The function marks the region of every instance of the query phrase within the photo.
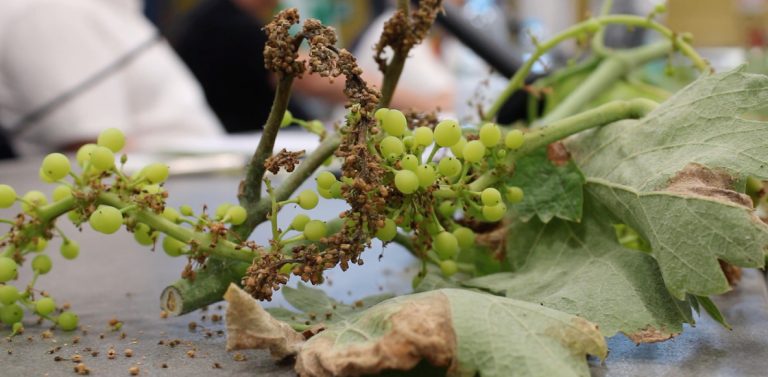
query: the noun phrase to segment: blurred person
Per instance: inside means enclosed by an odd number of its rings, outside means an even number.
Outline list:
[[[126,132],[128,149],[152,149],[183,136],[209,137],[223,134],[220,124],[205,103],[201,90],[192,76],[150,23],[141,15],[139,1],[133,0],[1,0],[0,5],[0,121],[17,154],[25,155],[72,149],[86,142],[94,141],[101,130],[114,126]]]

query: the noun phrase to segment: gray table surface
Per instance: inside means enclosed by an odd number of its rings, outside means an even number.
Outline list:
[[[59,241],[51,241],[50,252],[55,265],[51,273],[39,279],[38,287],[51,293],[59,303],[67,301],[78,314],[87,333],[53,331],[53,338],[43,339],[41,335],[49,326],[29,323],[24,335],[0,344],[0,376],[72,376],[74,363],[67,360],[78,353],[95,376],[128,376],[129,367],[139,366],[141,376],[294,376],[290,365],[277,365],[264,351],[242,351],[245,361],[235,361],[234,353],[225,352],[224,322],[213,323],[210,319],[213,314],[223,314],[224,310],[212,305],[207,312],[196,311],[183,317],[160,319],[158,297],[165,286],[179,277],[184,260],[167,258],[161,251],[153,252],[133,242],[131,235],[124,232],[109,236],[98,234],[87,228],[81,233],[62,220],[63,231],[81,243],[81,256],[75,261],[65,261],[57,253]],[[705,315],[698,319],[697,325],[671,341],[637,346],[621,335],[609,339],[610,355],[604,363],[590,358],[592,376],[768,376],[768,296],[764,278],[758,271],[748,271],[739,289],[716,299],[733,328],[732,332],[722,328]],[[331,271],[323,288],[340,300],[349,301],[379,292],[406,293],[409,289],[414,259],[406,252],[396,247],[388,247],[379,262],[380,244],[374,244],[361,267],[354,267],[347,272]],[[224,201],[234,202],[237,176],[221,174],[172,177],[167,186],[171,194],[169,203],[176,206],[187,203],[198,209],[205,203],[215,205]],[[37,160],[20,163],[0,163],[0,183],[10,183],[20,191],[44,188],[48,193],[53,187],[44,185],[37,180]],[[320,215],[339,212],[340,202],[325,201],[313,212]],[[109,330],[108,321],[115,317],[125,324],[117,333]],[[254,238],[262,242],[268,235],[265,228],[258,228]],[[286,208],[282,220],[289,221],[296,209]],[[279,293],[269,305],[285,304]],[[108,359],[106,355],[110,347],[118,353],[116,358]],[[26,266],[20,280],[29,280],[30,274]],[[130,359],[122,354],[127,347],[134,351]],[[188,324],[193,321],[199,325],[195,331],[189,331]],[[172,340],[182,341],[173,348],[167,344]],[[8,217],[9,211],[0,211],[0,217]],[[186,354],[194,349],[194,359]],[[66,360],[55,361],[56,355]]]

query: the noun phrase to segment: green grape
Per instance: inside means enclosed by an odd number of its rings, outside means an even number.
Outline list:
[[[452,260],[443,260],[445,261],[441,261],[439,266],[442,274],[447,277],[451,277],[452,276],[458,272],[458,267],[456,262]]]
[[[172,222],[176,223],[179,219],[181,215],[177,210],[172,207],[168,206],[166,206],[163,211],[162,213],[162,217]]]
[[[240,225],[245,222],[247,216],[247,212],[245,208],[239,205],[234,205],[229,208],[225,216],[230,218],[230,224],[236,225]]]
[[[457,143],[450,147],[451,152],[453,153],[455,157],[459,158],[463,158],[463,150],[467,143],[467,142],[466,138],[462,137],[461,137],[459,141]]]
[[[161,186],[160,186],[156,184],[151,184],[147,185],[144,185],[141,191],[151,195],[154,195],[162,193],[164,191]]]
[[[36,190],[32,190],[24,194],[22,198],[22,202],[21,206],[23,211],[29,214],[33,214],[35,208],[46,205],[48,201],[44,193]]]
[[[482,212],[483,216],[487,221],[491,222],[495,222],[501,220],[504,216],[507,209],[505,203],[500,203],[493,206],[486,206],[488,205],[482,207]]]
[[[80,247],[78,243],[74,241],[69,239],[65,239],[62,243],[60,248],[60,252],[63,257],[68,260],[73,260],[79,255]]]
[[[475,163],[481,162],[483,159],[486,151],[486,147],[481,141],[477,140],[469,141],[463,149],[463,158],[466,162]]]
[[[47,315],[53,312],[56,308],[55,302],[52,298],[48,297],[43,297],[35,302],[35,312],[41,315]]]
[[[458,242],[459,247],[463,249],[469,248],[474,246],[476,234],[471,229],[464,227],[458,227],[451,232],[456,238]]]
[[[501,130],[496,124],[492,123],[486,123],[480,128],[479,133],[479,138],[482,143],[487,147],[493,147],[497,145],[501,139]]]
[[[70,161],[66,156],[60,153],[50,153],[43,160],[41,166],[42,171],[45,176],[52,181],[56,181],[67,176],[71,169]]]
[[[53,190],[52,195],[52,199],[55,201],[59,201],[68,198],[72,196],[72,190],[69,186],[65,185],[59,185]]]
[[[115,159],[114,153],[107,147],[98,146],[93,149],[90,155],[91,166],[100,171],[105,171],[110,169],[114,167]]]
[[[229,203],[222,203],[216,208],[215,213],[215,218],[217,219],[221,219],[225,217],[227,210],[233,205]]]
[[[34,257],[31,264],[32,270],[42,275],[47,274],[51,270],[52,266],[52,261],[48,255],[44,254],[41,254]]]
[[[385,158],[389,158],[392,156],[398,157],[403,154],[405,150],[404,145],[400,139],[394,136],[388,136],[381,140],[379,147],[382,154]]]
[[[439,173],[446,177],[453,177],[459,175],[462,169],[462,165],[460,161],[453,157],[450,156],[445,158],[441,159],[438,165],[438,169]]]
[[[307,190],[302,191],[297,198],[298,200],[298,204],[302,209],[309,210],[314,209],[317,205],[319,200],[317,195],[314,191],[310,189],[305,189]]]
[[[439,213],[443,216],[447,218],[453,218],[456,208],[454,202],[448,201],[445,201],[441,202],[438,208]]]
[[[45,183],[51,184],[57,182],[53,180],[42,170],[44,169],[40,168],[38,171],[38,176],[41,181]]]
[[[374,114],[374,118],[380,122],[381,122],[384,116],[390,110],[387,108],[379,108],[381,109],[377,109]]]
[[[524,141],[524,136],[521,130],[513,130],[508,132],[505,138],[505,146],[510,149],[518,149],[523,145]]]
[[[430,128],[421,126],[415,129],[413,135],[414,145],[419,146],[429,146],[433,141],[433,132]]]
[[[10,305],[16,302],[21,296],[18,290],[15,286],[9,285],[0,285],[0,304],[5,305]]]
[[[174,238],[170,236],[166,236],[162,242],[162,247],[165,252],[168,256],[175,257],[182,255],[184,251],[185,243]]]
[[[12,333],[15,334],[20,334],[24,329],[23,325],[21,322],[17,322],[12,325]]]
[[[193,208],[189,205],[185,205],[187,204],[180,206],[180,211],[182,215],[187,216],[194,216],[194,212]]]
[[[107,234],[112,234],[119,230],[123,222],[123,217],[121,212],[117,208],[106,205],[101,205],[90,215],[89,222],[90,226],[96,231]]]
[[[73,224],[78,225],[82,223],[82,219],[80,214],[75,210],[73,210],[66,213],[68,218]]]
[[[445,260],[450,259],[454,257],[458,254],[459,248],[457,238],[453,234],[446,231],[442,231],[433,238],[433,247],[435,251],[441,260]]]
[[[407,121],[405,115],[400,111],[395,109],[391,109],[382,115],[381,121],[382,127],[386,133],[392,136],[399,137],[403,135],[407,127]]]
[[[508,187],[506,191],[506,198],[509,203],[514,204],[518,203],[522,201],[524,197],[524,193],[522,189],[520,187],[512,186],[513,187]]]
[[[107,128],[100,133],[97,139],[97,145],[109,148],[112,151],[116,153],[120,151],[124,146],[126,141],[125,136],[122,131],[116,128]]]
[[[294,119],[291,112],[288,110],[286,110],[281,121],[281,127],[286,127],[292,124]]]
[[[395,223],[392,219],[387,218],[384,222],[384,226],[380,228],[376,231],[376,237],[383,241],[390,241],[396,237],[397,233],[397,227]]]
[[[426,229],[428,234],[433,235],[440,233],[442,230],[441,226],[436,222],[434,221],[427,221],[424,228]]]
[[[70,311],[65,311],[60,314],[57,320],[57,323],[60,328],[65,331],[71,331],[76,329],[78,325],[79,320],[78,316],[74,313]]]
[[[322,188],[328,190],[333,184],[333,183],[337,181],[335,175],[329,171],[323,171],[316,176],[316,181],[318,188]]]
[[[141,245],[146,246],[153,245],[156,237],[149,226],[142,223],[136,225],[134,232],[134,239]]]
[[[497,148],[496,153],[497,158],[501,159],[505,158],[507,154],[507,150],[505,149],[498,149]]]
[[[16,194],[15,190],[11,186],[4,184],[0,184],[0,208],[7,208],[11,207],[14,203],[16,199]]]
[[[414,137],[412,136],[406,136],[402,138],[403,144],[406,150],[410,151],[414,149]]]
[[[79,166],[84,167],[86,162],[90,161],[92,153],[98,145],[91,143],[88,144],[85,144],[79,148],[76,154],[76,160]]]
[[[38,238],[35,243],[34,246],[34,251],[39,252],[43,251],[47,248],[48,242],[46,239],[42,238]]]
[[[419,180],[417,174],[409,170],[400,170],[395,174],[395,178],[394,180],[396,188],[403,194],[411,194],[415,192],[419,187]]]
[[[434,139],[437,144],[442,147],[451,147],[459,141],[461,137],[461,128],[458,123],[454,120],[444,120],[439,122],[434,131]]]
[[[23,316],[23,311],[22,307],[15,303],[7,306],[0,307],[0,321],[8,325],[12,325],[22,320]]]
[[[320,197],[327,199],[334,199],[334,197],[331,192],[330,189],[324,189],[320,187],[317,187],[317,190]]]
[[[419,166],[419,158],[412,154],[407,154],[401,159],[400,164],[402,169],[413,171],[416,171]]]
[[[342,183],[337,181],[332,185],[329,191],[333,198],[339,199],[342,198]]]
[[[307,240],[313,241],[317,241],[325,237],[327,230],[326,225],[323,221],[317,220],[310,220],[304,225],[303,233]]]
[[[142,169],[141,173],[149,182],[153,184],[157,184],[163,182],[168,178],[169,172],[169,168],[167,165],[160,163],[153,163],[146,166]]]
[[[436,176],[435,169],[431,165],[427,164],[421,164],[416,170],[416,174],[418,178],[420,187],[425,188],[430,186],[434,184],[436,180]]]
[[[482,203],[486,206],[494,206],[501,202],[501,195],[499,191],[494,188],[487,188],[482,191],[481,195],[481,199]]]
[[[308,216],[304,214],[297,214],[292,221],[290,225],[291,228],[298,231],[303,231],[305,227],[305,226],[310,220],[309,216]]]

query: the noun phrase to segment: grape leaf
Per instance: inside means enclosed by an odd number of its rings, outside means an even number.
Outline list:
[[[581,318],[534,304],[502,297],[458,289],[444,289],[390,299],[335,325],[309,339],[300,352],[297,361],[297,371],[302,375],[352,375],[369,374],[388,369],[410,369],[424,358],[434,365],[448,368],[448,374],[454,376],[474,376],[478,373],[484,377],[505,376],[589,376],[585,355],[590,354],[605,357],[607,350],[604,338],[595,325]]]
[[[730,72],[703,77],[679,92],[642,119],[621,121],[580,135],[566,144],[575,162],[587,177],[585,194],[607,207],[621,222],[630,226],[650,243],[652,255],[657,261],[666,285],[674,297],[682,300],[687,293],[703,296],[723,293],[730,288],[719,266],[718,258],[743,267],[763,267],[765,248],[768,243],[768,227],[754,215],[750,199],[736,191],[744,191],[736,183],[748,175],[768,180],[768,123],[740,118],[743,113],[768,102],[768,77],[745,73],[741,68]]]
[[[522,202],[512,205],[510,208],[515,217],[527,221],[536,216],[543,222],[549,222],[552,218],[557,218],[579,222],[582,215],[584,177],[578,168],[570,161],[562,166],[556,166],[547,158],[546,151],[543,148],[516,161],[515,173],[506,180],[505,185],[522,187],[524,194]]]
[[[656,263],[649,254],[624,248],[617,242],[610,219],[603,208],[588,201],[585,205],[585,215],[581,224],[560,220],[554,220],[545,224],[535,219],[527,223],[517,222],[511,225],[508,246],[509,259],[515,267],[515,272],[493,274],[464,282],[466,286],[484,289],[513,298],[536,303],[568,313],[580,316],[599,325],[604,335],[609,336],[622,332],[637,343],[665,340],[681,332],[683,323],[693,323],[689,303],[673,299],[665,287]]]

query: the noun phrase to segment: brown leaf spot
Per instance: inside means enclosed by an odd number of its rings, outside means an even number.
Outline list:
[[[742,275],[742,270],[740,267],[732,265],[722,260],[718,260],[721,268],[723,272],[726,277],[728,282],[731,287],[735,287],[740,282]]]
[[[425,360],[434,366],[454,370],[457,366],[457,343],[451,320],[450,304],[444,294],[424,294],[418,299],[402,304],[387,320],[390,329],[381,337],[370,341],[346,346],[335,345],[334,340],[327,337],[318,336],[307,342],[299,354],[296,363],[296,371],[304,377],[351,376],[375,374],[387,370],[409,370],[415,367],[420,361]]]
[[[630,340],[637,344],[662,342],[671,339],[679,334],[676,333],[671,333],[664,330],[657,329],[651,326],[647,326],[646,328],[630,334],[625,334]]]
[[[226,314],[227,330],[227,350],[254,349],[263,349],[268,348],[273,357],[280,359],[297,354],[304,341],[304,335],[293,330],[288,324],[275,319],[262,308],[260,304],[247,293],[232,283],[223,297],[229,304]]]
[[[733,190],[735,180],[729,173],[722,171],[717,171],[696,163],[690,163],[686,167],[671,178],[667,187],[667,191],[691,195],[702,196],[709,198],[736,204],[749,208],[753,208],[753,203],[750,197],[747,195],[739,193]]]
[[[570,153],[562,142],[555,142],[547,146],[547,158],[556,166],[562,166],[568,163],[571,159]]]

